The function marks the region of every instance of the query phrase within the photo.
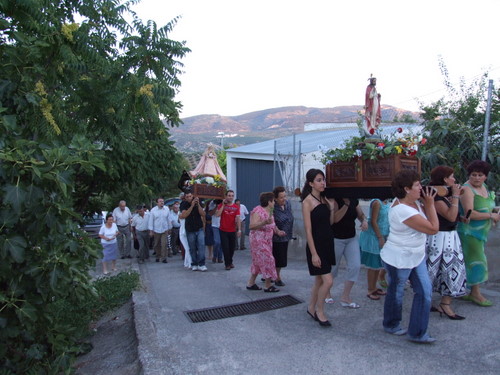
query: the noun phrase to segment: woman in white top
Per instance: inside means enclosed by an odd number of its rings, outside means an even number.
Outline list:
[[[386,332],[397,335],[403,335],[408,332],[410,341],[422,343],[430,343],[436,340],[427,334],[428,323],[431,304],[432,288],[425,263],[425,247],[427,235],[436,234],[440,228],[434,204],[435,191],[431,189],[422,189],[420,182],[420,176],[416,171],[404,170],[396,174],[392,182],[392,191],[396,198],[389,212],[390,234],[380,253],[389,281],[384,307],[384,316],[383,325]],[[408,278],[414,291],[414,295],[408,328],[408,330],[401,328],[403,298],[405,285]],[[419,200],[423,201],[423,210]]]
[[[111,262],[112,271],[116,271],[117,247],[117,240],[116,238],[120,233],[117,226],[114,222],[112,213],[108,213],[106,216],[106,222],[101,227],[99,232],[99,236],[101,239],[101,243],[103,247],[103,257],[102,262],[103,268],[103,272],[106,276],[109,272],[107,266],[107,262]]]

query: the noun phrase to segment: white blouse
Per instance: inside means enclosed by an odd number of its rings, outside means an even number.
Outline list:
[[[380,255],[383,261],[388,264],[399,269],[410,269],[419,265],[425,257],[425,247],[427,235],[414,229],[403,223],[407,219],[419,214],[425,218],[426,217],[417,200],[418,210],[405,204],[401,203],[390,208],[388,216],[389,218],[390,232],[386,242],[381,250]]]
[[[114,222],[111,227],[112,228],[108,228],[104,223],[101,227],[99,233],[100,235],[104,235],[107,238],[111,238],[111,240],[107,241],[102,238],[101,239],[101,244],[110,244],[115,243],[117,242],[116,237],[118,230],[117,226]]]

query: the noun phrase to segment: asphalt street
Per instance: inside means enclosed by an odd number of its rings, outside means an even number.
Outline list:
[[[341,307],[338,300],[342,290],[345,268],[341,270],[332,290],[335,303],[327,306],[327,313],[333,327],[323,328],[306,314],[307,301],[313,281],[304,259],[289,259],[288,267],[282,270],[282,279],[286,284],[277,294],[246,290],[251,260],[249,250],[236,251],[234,260],[235,268],[227,272],[222,264],[207,262],[208,272],[194,272],[184,267],[181,257],[169,258],[169,264],[157,263],[152,260],[138,266],[134,259],[126,262],[140,270],[144,289],[133,293],[136,332],[139,344],[138,351],[144,374],[406,374],[499,374],[500,364],[500,283],[485,284],[483,294],[494,302],[494,307],[480,307],[470,302],[459,300],[452,302],[457,313],[466,317],[464,321],[454,321],[431,312],[429,333],[438,340],[433,344],[416,344],[408,341],[406,336],[398,337],[385,333],[382,328],[383,300],[373,301],[366,297],[366,273],[363,268],[352,292],[352,299],[362,307],[355,310]],[[290,295],[304,302],[292,306],[253,314],[193,324],[185,313],[186,311],[254,301],[281,295]],[[408,288],[404,296],[403,327],[407,323],[412,300],[412,289]],[[440,299],[434,294],[434,303]]]

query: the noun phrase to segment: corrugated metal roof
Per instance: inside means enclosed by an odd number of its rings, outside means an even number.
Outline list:
[[[298,142],[301,141],[301,154],[317,151],[319,144],[328,148],[339,148],[345,141],[354,136],[359,136],[359,132],[357,128],[348,129],[344,129],[324,131],[312,131],[295,134],[296,144],[296,149],[298,146]],[[274,142],[276,142],[278,152],[285,154],[293,154],[293,135],[284,137],[257,143],[238,147],[227,150],[228,153],[268,154],[274,155]],[[393,133],[400,127],[404,129],[415,129],[417,132],[421,127],[417,124],[396,124],[392,125],[384,125],[380,127],[384,135],[389,135]]]

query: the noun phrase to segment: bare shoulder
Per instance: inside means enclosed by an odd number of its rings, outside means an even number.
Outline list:
[[[312,199],[310,195],[308,195],[302,202],[302,210],[305,211],[311,211],[313,207],[313,203]]]
[[[470,186],[466,185],[463,185],[462,187],[463,191],[463,195],[473,195],[473,192]]]

